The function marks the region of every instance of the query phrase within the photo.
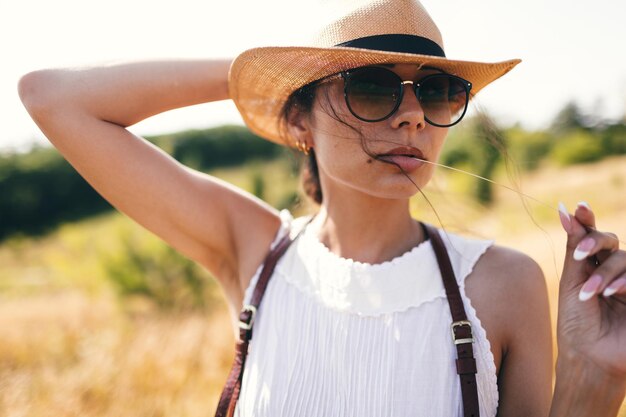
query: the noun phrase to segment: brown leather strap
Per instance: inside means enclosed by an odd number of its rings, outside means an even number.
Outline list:
[[[292,240],[288,232],[268,254],[264,260],[263,267],[252,295],[249,304],[243,306],[239,316],[239,327],[240,331],[239,338],[236,342],[236,349],[234,362],[217,406],[215,417],[231,417],[234,413],[235,407],[238,400],[242,382],[243,372],[248,351],[249,343],[252,337],[252,329],[257,311],[261,303],[264,294],[275,267],[279,259],[313,219],[316,216],[312,216]]]
[[[464,413],[464,417],[479,417],[479,406],[476,381],[476,363],[474,358],[472,345],[474,341],[471,324],[467,318],[462,300],[452,266],[445,246],[437,229],[430,225],[422,223],[422,226],[429,237],[437,259],[441,273],[453,321],[451,328],[451,335],[456,346],[458,358],[456,362],[457,373],[460,377]]]

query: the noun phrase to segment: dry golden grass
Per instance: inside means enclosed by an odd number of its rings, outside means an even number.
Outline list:
[[[93,263],[103,251],[115,250],[115,235],[107,232],[130,221],[118,213],[89,220],[78,225],[66,225],[47,239],[14,241],[0,247],[0,417],[29,416],[203,416],[212,415],[233,356],[234,337],[225,304],[217,305],[210,315],[201,313],[164,313],[139,303],[120,303],[108,287],[100,269]],[[487,210],[468,200],[466,186],[472,182],[440,172],[426,194],[447,228],[479,237],[495,238],[499,244],[510,246],[529,254],[541,264],[545,272],[551,298],[552,319],[556,319],[556,299],[559,269],[562,263],[564,238],[556,211],[532,202],[528,208],[540,226],[535,225],[515,194],[502,188],[497,191],[497,205]],[[554,206],[561,199],[572,210],[578,200],[587,200],[598,214],[598,227],[626,237],[626,180],[626,158],[615,158],[593,165],[561,169],[546,168],[524,178],[523,191]],[[437,224],[437,219],[423,199],[416,198],[412,205],[416,216]],[[236,176],[234,172],[224,172],[223,177]],[[626,417],[626,406],[620,415]]]
[[[118,309],[116,301],[104,295],[94,298],[82,293],[64,293],[4,301],[0,307],[0,323],[2,342],[0,346],[0,416],[204,416],[211,415],[217,402],[222,382],[232,359],[232,330],[225,308],[219,308],[210,317],[201,314],[167,315],[148,311],[131,317]]]

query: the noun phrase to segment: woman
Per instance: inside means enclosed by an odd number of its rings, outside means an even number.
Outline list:
[[[454,365],[458,351],[450,336],[450,311],[440,269],[432,251],[436,238],[409,214],[408,199],[429,182],[449,127],[462,119],[470,96],[517,65],[518,60],[492,64],[456,61],[445,58],[439,31],[419,2],[407,0],[376,1],[349,12],[322,29],[314,47],[262,48],[243,53],[235,60],[145,62],[76,70],[42,70],[25,75],[18,86],[23,103],[47,137],[101,195],[123,212],[213,273],[225,291],[234,321],[241,306],[250,304],[270,247],[275,249],[289,236],[294,242],[281,256],[257,313],[243,310],[255,328],[240,382],[233,394],[236,415],[447,416],[464,414],[466,395]],[[615,416],[626,391],[626,312],[626,255],[613,234],[596,231],[593,211],[583,203],[570,216],[564,209],[559,217],[568,236],[566,260],[561,280],[558,323],[559,350],[555,391],[551,393],[552,353],[547,293],[542,273],[534,261],[510,249],[441,232],[473,333],[460,344],[473,346],[476,370],[457,372],[474,374],[480,415],[521,416]],[[141,120],[172,108],[233,98],[249,127],[261,136],[309,154],[307,191],[321,206],[314,218],[294,219],[224,182],[181,165],[159,149],[124,129]],[[239,345],[242,356],[248,345]]]

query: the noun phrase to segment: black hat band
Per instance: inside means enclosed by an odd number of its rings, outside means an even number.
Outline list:
[[[414,35],[398,34],[386,34],[382,35],[377,35],[359,38],[335,45],[339,47],[348,47],[391,52],[406,53],[435,56],[440,57],[445,57],[445,53],[441,47],[430,39]]]

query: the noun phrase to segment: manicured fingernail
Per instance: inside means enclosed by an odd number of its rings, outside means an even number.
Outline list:
[[[586,209],[591,210],[591,208],[588,203],[584,201],[581,201],[577,203],[577,206],[581,207],[585,207]]]
[[[594,274],[587,280],[581,289],[579,296],[579,301],[588,301],[591,297],[595,295],[602,282],[602,276]]]
[[[596,241],[592,238],[589,237],[584,239],[579,243],[574,252],[573,257],[575,260],[579,261],[583,260],[588,257],[589,254],[595,245]]]
[[[559,202],[558,207],[560,220],[565,231],[569,233],[570,233],[571,229],[571,224],[569,214],[565,206],[562,202]]]
[[[618,291],[623,288],[626,287],[626,277],[621,277],[614,281],[604,290],[603,295],[603,296],[608,297],[613,295]]]

